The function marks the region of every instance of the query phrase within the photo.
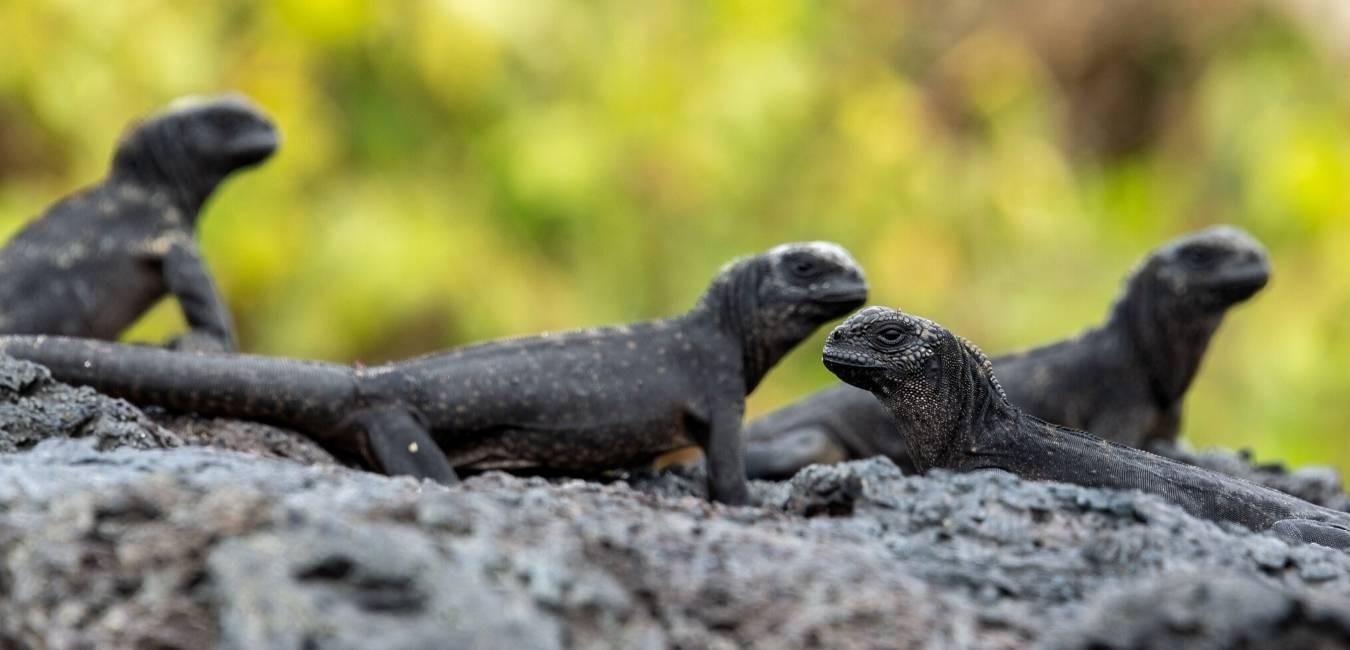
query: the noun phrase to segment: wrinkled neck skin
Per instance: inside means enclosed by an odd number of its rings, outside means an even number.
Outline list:
[[[1154,398],[1159,408],[1165,410],[1180,402],[1197,372],[1210,340],[1222,321],[1223,310],[1204,311],[1199,306],[1179,304],[1168,287],[1146,268],[1131,278],[1125,297],[1114,306],[1108,327],[1121,333],[1133,349],[1148,377]]]
[[[723,334],[737,345],[740,353],[746,394],[754,390],[767,372],[803,338],[810,334],[812,328],[802,332],[802,326],[789,319],[771,325],[763,322],[764,308],[758,300],[759,286],[766,272],[760,259],[751,258],[737,263],[719,275],[690,313],[690,318],[707,324]]]
[[[1000,390],[996,389],[982,361],[959,348],[945,352],[941,365],[942,375],[936,390],[918,385],[926,380],[916,377],[894,388],[896,396],[888,394],[886,400],[901,432],[908,432],[907,444],[918,468],[922,473],[934,468],[961,469],[969,462],[972,453],[989,444],[988,437],[1002,435],[1014,426],[1016,413]],[[931,395],[935,399],[914,399],[922,395]]]
[[[112,182],[130,184],[144,189],[153,194],[157,193],[165,195],[173,205],[181,210],[189,225],[193,225],[202,206],[224,177],[224,174],[209,172],[194,164],[193,155],[187,150],[179,134],[171,133],[163,124],[148,131],[137,131],[120,144],[113,160],[111,178]]]

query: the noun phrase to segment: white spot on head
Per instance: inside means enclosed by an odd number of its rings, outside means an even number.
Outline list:
[[[842,266],[860,268],[860,266],[847,250],[837,243],[826,241],[811,241],[782,244],[768,251],[770,255],[779,256],[792,252],[807,252],[832,261]]]
[[[262,111],[258,108],[256,104],[245,95],[237,92],[232,92],[218,95],[191,95],[178,98],[172,101],[161,111],[154,114],[151,118],[177,113],[194,111],[212,105],[229,107],[261,115]]]
[[[1160,252],[1167,254],[1171,254],[1188,245],[1202,242],[1225,247],[1231,250],[1247,250],[1256,252],[1264,256],[1265,248],[1258,240],[1245,230],[1231,225],[1223,224],[1213,226],[1177,237],[1163,246]]]

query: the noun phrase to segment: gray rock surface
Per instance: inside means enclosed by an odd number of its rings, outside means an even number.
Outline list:
[[[54,381],[46,367],[0,355],[0,453],[26,450],[49,438],[89,438],[95,440],[97,448],[106,450],[125,446],[139,449],[170,448],[186,445],[201,445],[246,452],[263,457],[285,458],[308,464],[337,464],[333,456],[311,440],[295,432],[259,423],[221,418],[206,418],[157,410],[143,412],[125,401],[104,396],[89,388],[77,388]]]
[[[170,412],[158,409],[149,409],[145,412],[152,420],[177,434],[186,444],[207,446],[244,452],[263,457],[288,459],[305,464],[340,464],[331,454],[309,438],[292,430],[251,421]]]
[[[1173,638],[1223,645],[1225,639],[1343,639],[1350,630],[1350,556],[1318,546],[1291,547],[1281,540],[1197,520],[1151,496],[1020,481],[1000,472],[906,477],[883,459],[807,469],[788,483],[755,485],[764,507],[727,509],[694,496],[656,496],[626,485],[482,475],[454,489],[335,467],[313,467],[208,448],[99,451],[91,441],[52,440],[27,452],[0,456],[0,647],[108,647],[352,648],[367,647],[1019,647],[1038,642],[1064,647],[1129,647],[1144,647]],[[1162,580],[1200,585],[1216,574],[1233,580],[1192,593]]]
[[[91,438],[101,450],[125,446],[142,449],[172,447],[183,444],[181,438],[151,421],[138,409],[124,401],[106,397],[88,388],[76,388],[54,381],[46,368],[35,364],[0,356],[0,453],[14,452],[30,448],[42,441],[52,437]]]
[[[420,648],[435,647],[526,648],[921,648],[1350,647],[1350,555],[1317,546],[1292,546],[1273,536],[1198,520],[1153,496],[1023,481],[1001,472],[907,476],[883,459],[806,468],[789,482],[753,484],[759,507],[734,508],[708,503],[698,473],[640,473],[607,483],[485,474],[451,487],[203,446],[134,445],[135,440],[170,440],[123,402],[99,400],[84,426],[53,429],[55,438],[0,455],[0,648]],[[73,400],[72,390],[34,378],[6,384],[0,438],[33,422],[25,440],[40,439],[45,413]],[[148,438],[98,432],[142,426]]]

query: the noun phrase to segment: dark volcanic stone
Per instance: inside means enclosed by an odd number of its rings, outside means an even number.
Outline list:
[[[1350,608],[1344,600],[1319,598],[1296,589],[1282,591],[1256,580],[1231,574],[1182,573],[1143,580],[1117,588],[1108,589],[1087,604],[1081,617],[1042,646],[1053,649],[1180,649],[1195,650],[1237,648],[1343,648],[1350,644]]]
[[[752,484],[758,508],[709,504],[700,470],[633,474],[608,484],[484,474],[452,487],[198,446],[146,450],[133,442],[170,440],[127,404],[53,384],[35,367],[0,361],[5,404],[0,429],[25,452],[0,454],[0,647],[299,648],[431,647],[574,648],[1207,647],[1345,647],[1350,591],[1350,555],[1315,545],[1293,546],[1271,535],[1199,520],[1151,495],[1020,480],[1003,472],[906,476],[884,458],[806,469],[788,482]],[[85,416],[46,418],[92,399]],[[74,419],[86,425],[43,430]]]
[[[306,436],[294,431],[253,421],[213,417],[204,417],[188,414],[168,412],[158,409],[149,409],[146,414],[157,423],[179,435],[187,444],[208,446],[244,452],[263,457],[282,458],[305,464],[339,464],[333,455]]]
[[[124,401],[104,396],[88,388],[76,388],[54,381],[46,367],[0,355],[0,454],[27,449],[48,438],[92,438],[100,450],[126,446],[142,449],[172,447],[183,444],[179,437],[151,421],[135,407]]]

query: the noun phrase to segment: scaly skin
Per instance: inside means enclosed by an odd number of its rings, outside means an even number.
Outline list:
[[[823,353],[824,365],[846,383],[870,392],[891,412],[919,470],[941,468],[959,471],[1002,469],[1028,480],[1050,480],[1101,488],[1134,489],[1157,494],[1199,518],[1236,523],[1255,531],[1273,530],[1286,539],[1350,548],[1350,514],[1327,509],[1254,483],[1185,464],[1038,419],[1013,406],[995,377],[992,364],[976,347],[933,322],[886,308],[872,307],[853,315],[831,333]]]
[[[1219,226],[1177,238],[1150,253],[1127,280],[1105,323],[1072,339],[992,360],[1013,404],[1047,421],[1091,432],[1122,444],[1144,448],[1177,440],[1183,400],[1212,337],[1229,308],[1248,299],[1268,282],[1269,268],[1264,248],[1247,233],[1231,226]],[[747,465],[750,478],[784,478],[809,464],[886,455],[910,473],[915,467],[887,411],[866,392],[841,383],[757,419],[747,426]]]
[[[235,340],[231,318],[196,247],[192,234],[202,206],[220,183],[235,171],[259,164],[273,153],[279,143],[275,128],[259,110],[241,97],[227,96],[177,105],[132,127],[118,144],[109,175],[101,184],[59,202],[17,234],[0,252],[0,334],[48,334],[112,340],[167,293],[177,297],[191,331],[178,344],[191,349],[231,351]]]
[[[710,494],[719,501],[742,504],[748,499],[740,425],[745,397],[780,358],[822,324],[862,305],[867,289],[861,270],[844,249],[830,243],[785,245],[724,268],[694,309],[676,318],[615,327],[491,342],[367,369],[252,356],[186,354],[150,348],[50,337],[0,337],[0,352],[46,365],[62,381],[87,385],[133,402],[221,416],[269,421],[307,433],[338,455],[361,458],[376,470],[450,481],[455,468],[599,471],[645,463],[670,450],[697,443],[708,457]]]

